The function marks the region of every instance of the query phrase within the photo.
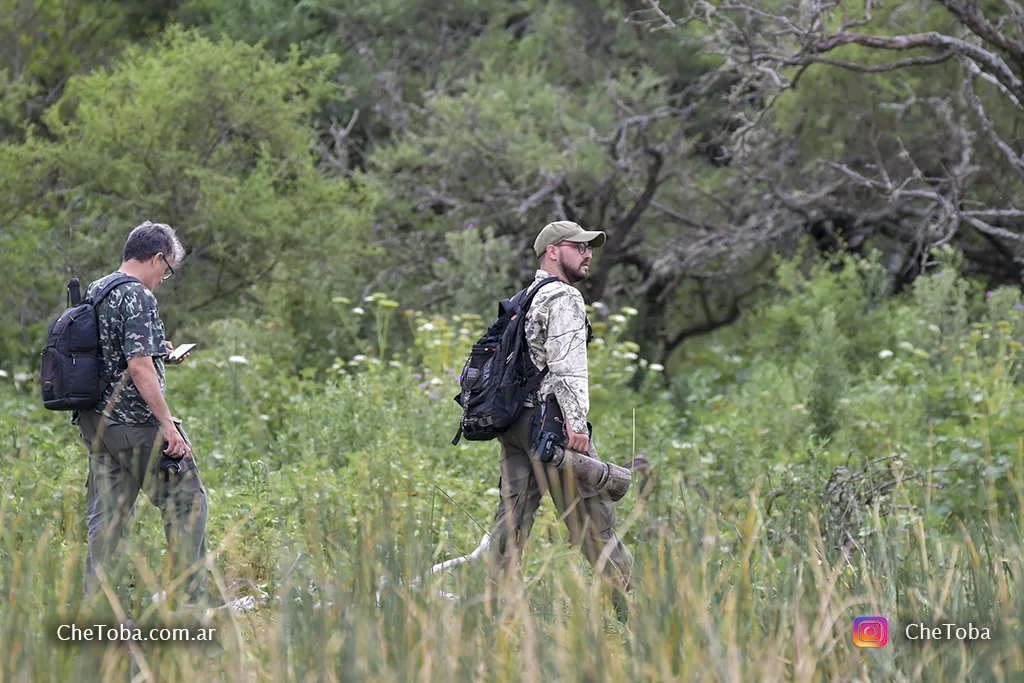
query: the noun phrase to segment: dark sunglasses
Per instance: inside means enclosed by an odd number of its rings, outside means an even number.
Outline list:
[[[556,246],[564,246],[571,245],[575,246],[579,254],[584,255],[588,250],[593,251],[589,243],[575,242],[561,242]]]
[[[165,281],[171,278],[174,274],[174,270],[170,263],[167,260],[165,255],[160,255],[167,266],[168,270],[162,275],[162,281]]]

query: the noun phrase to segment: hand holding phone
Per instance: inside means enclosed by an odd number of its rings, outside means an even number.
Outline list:
[[[181,363],[184,359],[197,345],[196,343],[186,343],[174,348],[165,358],[165,363],[176,364]]]

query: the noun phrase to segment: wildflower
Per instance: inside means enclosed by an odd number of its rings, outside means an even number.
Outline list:
[[[357,315],[363,315],[365,312],[363,308],[359,307],[354,307],[351,312]]]
[[[352,360],[359,362],[367,360],[366,356],[362,354],[358,354],[352,358],[354,359]]]
[[[437,377],[433,377],[430,381],[431,386],[432,385],[438,385],[442,383],[441,379]]]
[[[244,302],[245,300],[245,296],[240,294],[239,297],[239,302]]]
[[[987,291],[986,293],[986,297],[990,297],[993,295],[993,291]]]
[[[610,320],[616,323],[625,323],[627,319],[624,315],[618,314],[610,316]]]
[[[1017,310],[1021,310],[1024,309],[1024,304],[1020,303],[1016,303],[1014,308]]]
[[[943,273],[939,272],[936,276],[937,279],[941,279],[943,277]]]
[[[389,362],[389,366],[394,367],[401,367],[401,362],[397,360],[392,360]]]
[[[439,256],[437,260],[439,263],[444,263],[446,262],[446,258],[443,256]]]
[[[630,352],[626,352],[622,357],[629,360],[636,360],[638,357],[636,353]]]
[[[653,363],[649,365],[649,370],[653,372],[660,372],[664,371],[664,365],[657,363]]]
[[[425,389],[427,388],[427,384],[423,383],[420,383],[419,386],[420,389]]]
[[[632,307],[624,307],[622,310],[623,313],[628,316],[635,316],[638,314],[638,310]]]
[[[5,371],[1,369],[0,370],[0,378],[4,378],[8,377],[8,373]]]
[[[228,358],[228,362],[238,364],[248,364],[249,362],[244,356],[238,355],[233,355]]]
[[[413,375],[413,377],[414,379],[419,380],[422,378],[422,375],[418,373],[417,373]]]
[[[475,226],[473,223],[469,223],[467,226],[467,230],[473,230]]]
[[[431,399],[435,399],[436,397],[433,393],[429,393],[428,396]]]
[[[879,352],[878,357],[881,359],[886,359],[891,357],[895,354],[891,350],[887,349],[884,349]]]

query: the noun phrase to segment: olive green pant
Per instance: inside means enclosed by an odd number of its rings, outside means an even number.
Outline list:
[[[88,597],[101,590],[96,568],[101,566],[116,590],[117,575],[123,566],[123,541],[134,517],[139,492],[143,491],[160,511],[176,578],[188,572],[184,582],[186,600],[196,600],[202,596],[205,571],[207,502],[194,458],[175,460],[163,454],[164,442],[159,425],[124,425],[110,422],[94,411],[82,411],[79,420],[81,438],[89,451],[88,504],[88,546],[86,562],[85,592]]]
[[[539,415],[539,407],[526,408],[515,424],[499,438],[501,448],[499,489],[501,498],[494,519],[491,550],[498,575],[520,570],[522,549],[531,532],[544,492],[549,492],[558,513],[568,531],[570,544],[582,548],[584,554],[594,569],[610,578],[617,595],[629,590],[633,558],[615,531],[615,506],[611,499],[576,480],[571,471],[564,471],[535,459],[531,453],[533,426]],[[592,443],[586,455],[599,459]]]

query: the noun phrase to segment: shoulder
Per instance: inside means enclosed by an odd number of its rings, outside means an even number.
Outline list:
[[[548,307],[555,306],[564,306],[583,309],[585,306],[582,294],[574,287],[566,283],[559,281],[545,285],[538,290],[534,300],[534,305],[540,305]]]
[[[108,294],[100,305],[102,309],[109,311],[119,311],[126,314],[137,314],[157,307],[156,298],[148,288],[139,281],[129,281],[118,286]],[[115,272],[90,284],[87,291],[90,296],[95,296],[105,286],[122,274]]]

